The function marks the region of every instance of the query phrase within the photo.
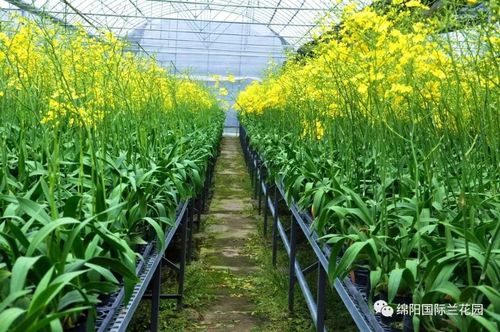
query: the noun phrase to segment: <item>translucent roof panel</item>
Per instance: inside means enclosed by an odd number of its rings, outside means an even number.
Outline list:
[[[334,7],[342,7],[346,3],[358,2],[367,3],[363,0],[343,1],[338,2],[317,0],[205,0],[1,0],[0,3],[16,5],[26,5],[50,13],[54,16],[71,24],[80,23],[87,25],[90,30],[104,27],[109,28],[122,35],[126,34],[149,19],[162,18],[174,18],[179,20],[192,19],[200,22],[209,20],[250,24],[263,24],[284,38],[288,44],[297,46],[307,38],[317,19],[328,10]]]
[[[296,49],[309,40],[318,22],[329,10],[342,7],[355,1],[362,4],[367,0],[324,1],[320,0],[0,0],[0,9],[2,21],[8,19],[6,13],[13,11],[20,11],[27,16],[40,16],[65,25],[82,25],[91,35],[97,35],[105,31],[111,31],[118,36],[129,41],[133,51],[155,57],[160,63],[174,68],[178,72],[189,71],[192,76],[210,82],[210,76],[214,74],[226,77],[230,74],[234,74],[241,83],[260,77],[271,59],[278,64],[284,61],[287,51]]]

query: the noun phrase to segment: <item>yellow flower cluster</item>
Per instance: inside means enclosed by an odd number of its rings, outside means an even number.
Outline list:
[[[200,111],[214,107],[215,103],[215,99],[212,98],[209,93],[204,87],[197,83],[191,81],[185,80],[181,80],[177,86],[176,93],[176,102],[184,108],[196,111]]]
[[[253,81],[243,92],[242,90],[239,95],[234,107],[239,111],[244,112],[259,114],[263,113],[264,109],[262,104],[264,100],[264,95],[266,91],[257,81]]]
[[[203,86],[190,81],[173,77],[152,58],[139,57],[127,51],[127,45],[110,33],[104,33],[100,38],[89,36],[82,27],[73,32],[63,31],[60,27],[39,25],[23,18],[14,18],[11,26],[2,26],[0,33],[0,87],[5,86],[3,93],[9,100],[33,100],[34,95],[38,101],[36,105],[28,105],[42,124],[67,124],[71,126],[94,126],[109,117],[114,117],[126,111],[140,114],[153,110],[169,111],[175,108],[181,108],[194,112],[215,107],[216,101]]]
[[[395,9],[386,14],[381,14],[371,7],[355,12],[350,8],[343,13],[341,30],[329,40],[318,44],[313,56],[302,61],[288,61],[278,75],[272,74],[261,83],[254,83],[240,94],[236,105],[242,115],[261,114],[269,110],[278,109],[296,113],[309,114],[305,117],[314,123],[314,114],[317,119],[344,117],[354,113],[372,123],[394,119],[416,122],[426,120],[432,121],[437,128],[445,123],[455,128],[457,121],[468,121],[472,116],[475,106],[485,102],[484,98],[489,98],[487,93],[483,93],[487,88],[498,95],[499,81],[498,70],[489,70],[485,68],[498,68],[497,58],[500,47],[498,37],[498,26],[489,27],[492,31],[475,40],[463,43],[468,52],[459,51],[454,47],[449,34],[436,34],[432,20],[409,23],[412,11],[425,9],[427,7],[415,0],[404,3],[407,10]],[[463,113],[458,117],[450,115],[450,107],[458,109]],[[419,110],[420,115],[416,117],[415,110]]]
[[[286,96],[286,88],[292,86],[285,79],[285,77],[278,77],[276,78],[272,78],[262,83],[255,81],[250,84],[246,89],[239,94],[237,101],[234,107],[241,112],[245,112],[261,114],[267,108],[282,109],[287,103]]]
[[[324,136],[324,127],[321,121],[318,120],[314,120],[316,121],[312,123],[305,121],[302,122],[303,131],[301,135],[302,138],[308,137],[312,137],[318,140],[321,140]]]

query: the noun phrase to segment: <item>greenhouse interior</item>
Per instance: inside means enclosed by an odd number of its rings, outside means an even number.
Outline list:
[[[0,0],[0,332],[76,331],[374,331],[379,332],[500,331],[500,2],[475,0]]]

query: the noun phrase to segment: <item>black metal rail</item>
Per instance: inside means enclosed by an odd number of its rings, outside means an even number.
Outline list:
[[[206,208],[209,198],[216,158],[212,157],[207,164],[204,185],[198,197],[185,201],[177,207],[175,223],[165,232],[164,247],[160,248],[156,240],[147,245],[141,254],[142,258],[138,263],[136,269],[136,274],[140,280],[136,285],[128,302],[124,301],[125,292],[123,287],[111,296],[107,302],[97,308],[97,315],[95,330],[99,332],[121,332],[126,330],[142,298],[152,299],[150,331],[154,332],[158,331],[159,323],[159,308],[161,299],[176,299],[179,311],[183,304],[185,267],[192,257],[193,247],[193,233],[199,230],[201,219],[201,214]],[[176,272],[178,287],[176,294],[161,294],[161,274],[162,264]],[[177,265],[164,256],[175,235],[180,236],[180,259]]]
[[[267,236],[269,213],[272,218],[272,256],[273,264],[276,265],[278,239],[280,239],[289,257],[289,291],[288,296],[289,310],[293,311],[295,284],[299,285],[306,302],[317,331],[326,332],[325,322],[326,308],[326,287],[328,283],[327,273],[331,250],[328,246],[319,243],[317,233],[311,230],[312,217],[308,214],[301,211],[294,203],[287,204],[282,182],[277,181],[269,185],[266,179],[267,171],[259,155],[249,144],[249,139],[244,128],[240,126],[240,140],[247,165],[249,169],[254,190],[254,196],[258,201],[259,214],[263,208],[264,220],[264,235]],[[391,330],[378,320],[369,308],[366,299],[366,294],[355,286],[349,278],[341,280],[336,278],[331,286],[335,289],[360,331],[372,331],[381,332]],[[314,252],[316,262],[306,268],[302,268],[297,258],[297,249],[299,232],[306,238],[309,246]],[[282,222],[278,209],[280,202],[285,202],[291,216],[290,228],[286,230]],[[316,286],[316,296],[313,295],[305,276],[313,271],[317,271]]]

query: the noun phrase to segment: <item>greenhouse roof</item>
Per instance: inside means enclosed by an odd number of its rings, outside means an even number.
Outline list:
[[[288,50],[295,50],[310,39],[319,19],[331,9],[341,7],[353,1],[338,2],[317,0],[69,0],[0,0],[0,9],[5,12],[20,11],[26,15],[47,17],[62,24],[72,26],[81,25],[91,34],[97,34],[107,30],[131,42],[136,51],[155,55],[159,62],[172,65],[180,71],[189,69],[192,75],[206,77],[210,74],[226,75],[230,73],[240,77],[259,77],[270,60],[281,64]],[[359,0],[359,4],[367,2],[363,0]]]
[[[338,7],[332,1],[314,0],[248,0],[244,1],[226,0],[31,0],[1,0],[0,6],[5,9],[26,5],[46,12],[70,24],[80,23],[91,30],[107,28],[118,34],[123,35],[141,27],[150,20],[159,19],[165,19],[205,23],[231,23],[249,25],[264,25],[272,31],[270,38],[278,35],[283,38],[285,43],[295,46],[299,45],[310,36],[310,31],[316,24],[316,19],[333,6]]]

